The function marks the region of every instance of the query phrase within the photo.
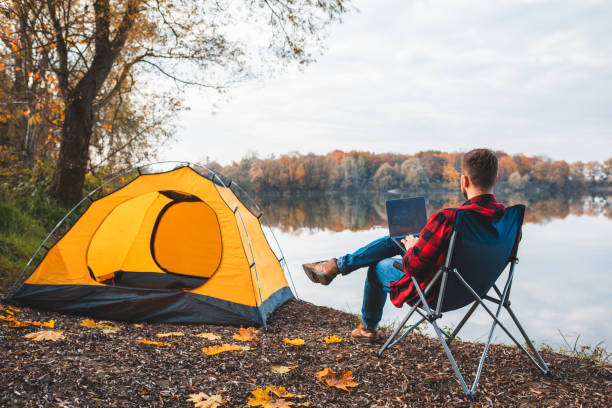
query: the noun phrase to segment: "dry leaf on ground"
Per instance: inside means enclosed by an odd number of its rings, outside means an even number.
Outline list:
[[[331,335],[333,336],[326,337],[324,338],[325,342],[325,343],[329,344],[334,343],[338,343],[343,341],[343,339],[336,335]]]
[[[158,333],[157,336],[158,337],[162,338],[165,337],[179,336],[183,336],[185,334],[182,332],[168,332],[164,333]]]
[[[267,389],[268,389],[277,396],[283,398],[290,398],[295,397],[295,394],[290,393],[282,386],[278,387],[274,386],[268,386]]]
[[[213,395],[208,395],[202,392],[196,394],[189,394],[190,398],[186,401],[194,403],[195,408],[216,408],[226,402],[219,394]]]
[[[272,399],[271,392],[273,392],[276,394],[275,390],[277,391],[282,388],[286,394],[286,390],[282,387],[269,386],[264,390],[258,388],[251,392],[255,398],[249,398],[248,403],[249,406],[260,406],[264,408],[276,408],[289,407],[295,404],[284,399]],[[294,394],[287,394],[292,396]]]
[[[205,347],[201,350],[207,355],[214,355],[219,354],[225,352],[231,352],[240,350],[244,349],[242,347],[237,345],[224,344],[222,345],[216,345],[208,347]]]
[[[300,338],[294,339],[290,339],[285,337],[283,340],[284,342],[295,346],[300,346],[304,344],[306,342],[302,339],[298,339]]]
[[[316,377],[322,382],[327,384],[328,386],[342,389],[348,391],[347,387],[355,387],[359,384],[355,382],[354,383],[353,378],[352,371],[348,370],[338,377],[331,368],[326,368],[321,371],[316,373]]]
[[[101,321],[97,323],[91,319],[83,319],[80,326],[91,328],[95,328],[101,330],[105,334],[109,334],[116,333],[120,328],[120,326],[113,322],[109,321]]]
[[[35,332],[24,335],[24,337],[34,341],[46,341],[44,340],[55,341],[65,339],[62,331],[56,330],[47,330],[43,331]]]
[[[192,336],[202,338],[204,338],[212,341],[221,339],[221,336],[215,335],[217,334],[212,333],[204,332],[206,333],[201,333],[192,335]]]
[[[241,327],[238,334],[234,334],[233,337],[235,340],[242,341],[257,341],[258,339],[256,335],[259,331],[252,327],[246,328],[246,329]]]
[[[273,366],[271,367],[273,371],[282,374],[284,374],[298,367],[298,365],[290,366],[285,366],[279,365],[281,366]]]
[[[152,345],[160,347],[169,347],[170,345],[169,343],[159,342],[154,341],[150,341],[146,339],[141,339],[137,341],[143,344]]]

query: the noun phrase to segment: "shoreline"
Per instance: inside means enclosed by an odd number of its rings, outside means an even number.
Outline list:
[[[221,407],[246,407],[252,391],[270,386],[284,386],[288,392],[304,396],[291,399],[295,405],[309,402],[311,406],[323,407],[516,406],[581,406],[612,406],[612,396],[604,390],[612,387],[612,365],[568,356],[544,349],[541,354],[553,371],[555,378],[540,375],[515,346],[492,345],[486,362],[474,405],[464,396],[437,339],[413,333],[379,359],[375,354],[381,344],[372,345],[353,341],[349,334],[357,320],[353,314],[292,299],[272,314],[267,330],[260,329],[257,342],[243,342],[232,339],[239,329],[231,326],[117,323],[119,328],[115,333],[103,333],[100,329],[80,326],[84,317],[58,314],[19,307],[18,319],[45,322],[55,320],[53,330],[62,330],[65,340],[36,342],[23,337],[28,333],[50,329],[32,326],[13,328],[0,326],[0,351],[2,358],[0,405],[9,407],[31,405],[54,406],[184,406],[195,406],[188,399],[191,393],[219,394],[227,401]],[[451,347],[467,380],[471,381],[483,343],[453,342]],[[328,367],[339,373],[351,371],[358,385],[346,391],[329,387],[317,380],[316,373]],[[251,347],[251,349],[206,356],[202,348],[225,343]],[[304,339],[304,346],[293,346],[282,341],[284,337]],[[209,340],[192,336],[202,332],[215,333],[221,339]],[[284,375],[271,369],[276,365],[296,367]],[[326,344],[323,339],[334,334],[342,338],[342,343]],[[168,347],[139,343],[140,339],[165,342]],[[158,337],[157,333],[184,333],[175,337]]]

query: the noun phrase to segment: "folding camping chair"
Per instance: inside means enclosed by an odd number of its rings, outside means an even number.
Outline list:
[[[401,324],[387,340],[378,353],[379,358],[386,349],[395,345],[424,321],[431,323],[466,395],[472,400],[481,375],[483,366],[496,326],[499,325],[503,330],[543,374],[552,375],[550,370],[536,349],[511,308],[509,299],[515,266],[518,262],[517,254],[525,208],[522,204],[507,208],[503,218],[495,220],[468,210],[458,210],[444,263],[423,291],[413,276],[412,281],[418,292],[418,297]],[[450,350],[449,345],[479,305],[483,307],[493,320],[472,386],[468,387]],[[444,312],[455,310],[466,306],[472,304],[467,313],[450,335],[442,331],[436,322]],[[519,330],[532,354],[518,341],[498,319],[503,306],[506,309]],[[496,282],[508,264],[510,265],[508,275],[503,291],[497,287]],[[422,317],[399,336],[399,334],[415,311]],[[427,300],[427,295],[431,290],[435,300],[435,291],[439,288],[436,305],[432,306]],[[486,300],[498,305],[495,314],[482,300]],[[487,295],[492,287],[498,298]]]

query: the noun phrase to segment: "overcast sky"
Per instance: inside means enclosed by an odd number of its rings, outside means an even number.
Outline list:
[[[335,149],[411,153],[427,149],[462,151],[484,146],[514,154],[522,153],[572,161],[603,160],[612,155],[612,1],[468,0],[424,1],[396,0],[355,1],[360,12],[345,16],[344,24],[333,27],[325,54],[303,72],[289,70],[273,79],[245,84],[231,91],[229,101],[221,103],[213,116],[210,97],[197,93],[189,94],[186,102],[192,110],[181,115],[177,140],[160,157],[165,159],[199,160],[207,156],[223,164],[237,161],[252,150],[263,157],[292,151],[326,153]]]

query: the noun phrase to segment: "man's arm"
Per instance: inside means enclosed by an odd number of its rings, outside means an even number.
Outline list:
[[[402,241],[407,251],[403,258],[403,268],[405,273],[415,277],[419,281],[428,277],[423,274],[431,273],[432,269],[440,255],[442,251],[446,251],[452,228],[452,220],[454,213],[447,210],[441,210],[431,216],[419,237],[408,236]]]

